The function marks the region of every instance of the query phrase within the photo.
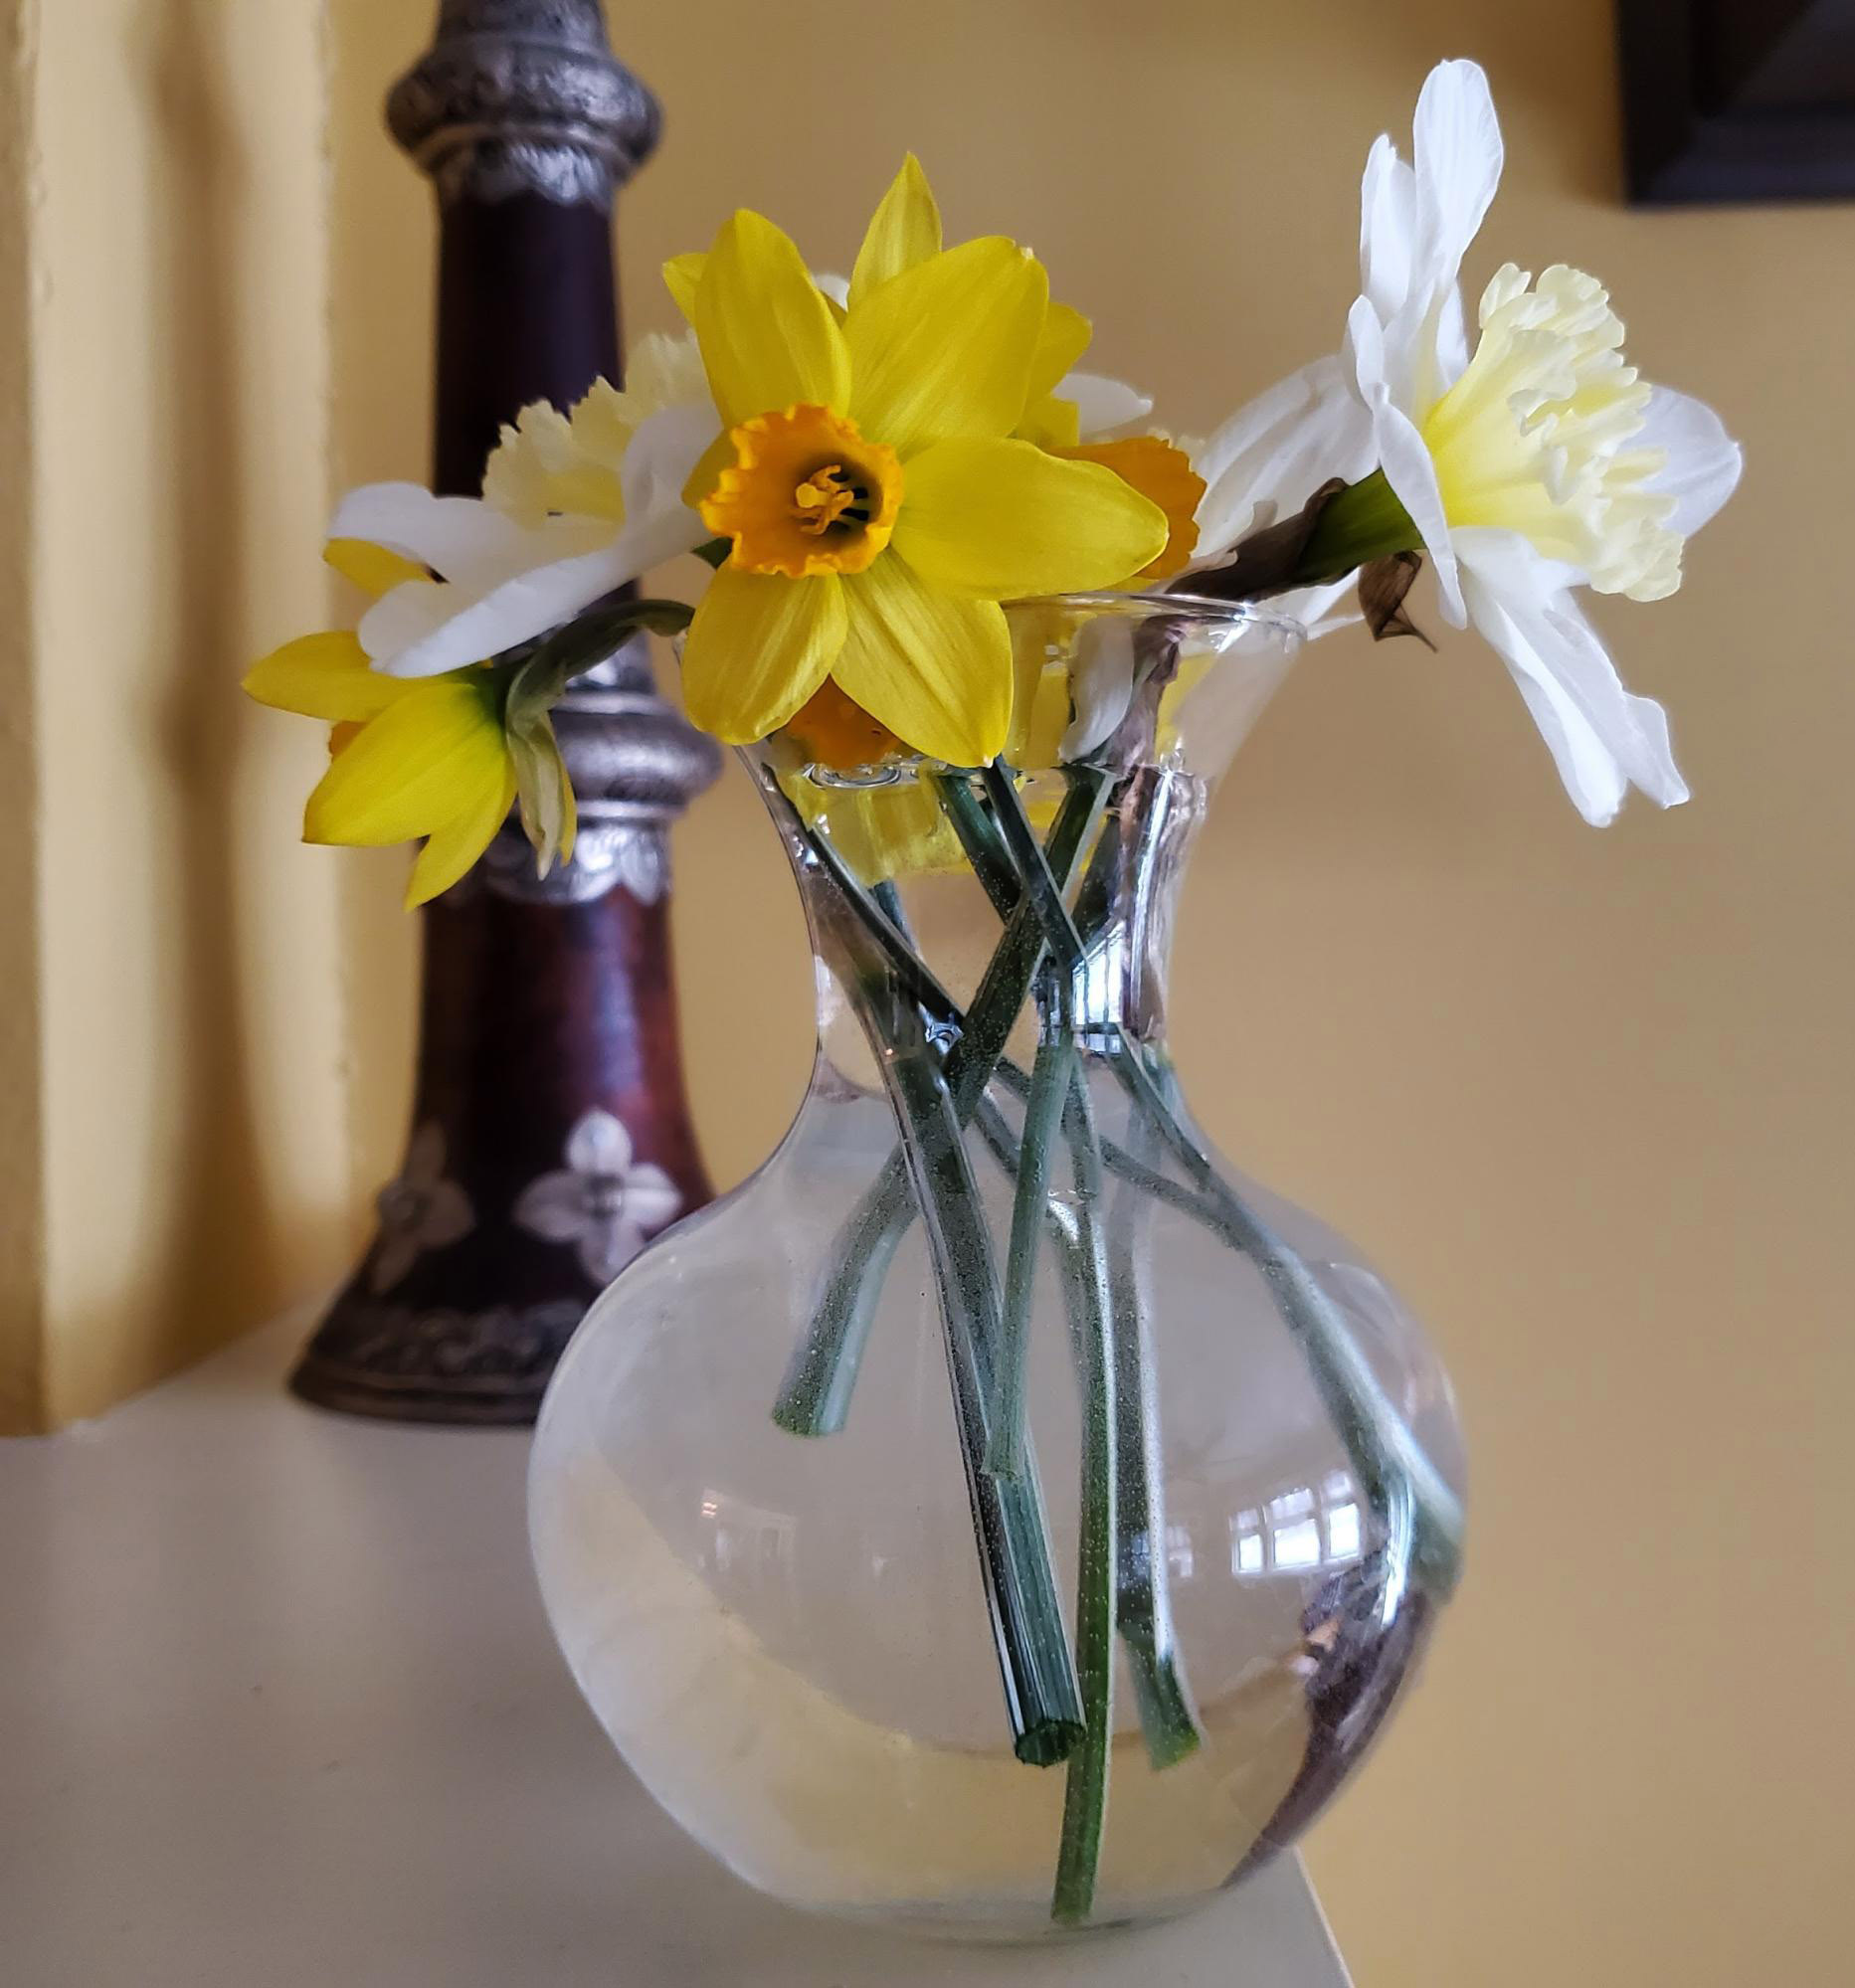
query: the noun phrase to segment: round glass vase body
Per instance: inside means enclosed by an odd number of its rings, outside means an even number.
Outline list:
[[[1165,1051],[1165,976],[1183,863],[1215,778],[1288,665],[1297,632],[1239,609],[1138,597],[1014,607],[1019,713],[1006,763],[981,774],[902,764],[833,772],[789,737],[746,754],[795,863],[819,959],[820,1050],[808,1098],[781,1148],[745,1184],[650,1244],[593,1308],[560,1363],[539,1421],[529,1478],[532,1542],[552,1629],[605,1729],[661,1805],[742,1879],[794,1905],[947,1934],[1010,1939],[1170,1915],[1211,1895],[1291,1842],[1355,1766],[1410,1673],[1459,1562],[1461,1451],[1446,1378],[1399,1301],[1341,1237],[1226,1167],[1192,1121]]]

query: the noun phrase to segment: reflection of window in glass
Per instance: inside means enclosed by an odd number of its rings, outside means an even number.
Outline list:
[[[1323,1557],[1318,1520],[1310,1516],[1276,1528],[1273,1536],[1273,1561],[1278,1568],[1298,1568],[1318,1565]]]
[[[1194,1572],[1195,1556],[1189,1530],[1182,1525],[1169,1525],[1166,1532],[1167,1558],[1171,1574],[1182,1579],[1190,1578]]]
[[[1230,1564],[1232,1575],[1251,1576],[1279,1570],[1297,1570],[1359,1559],[1363,1552],[1362,1512],[1354,1482],[1345,1471],[1327,1473],[1317,1488],[1309,1486],[1290,1487],[1270,1498],[1264,1508],[1240,1511],[1230,1519]]]
[[[1255,1574],[1264,1571],[1264,1549],[1260,1513],[1254,1510],[1238,1512],[1231,1520],[1231,1570],[1233,1575]]]
[[[1356,1559],[1360,1554],[1360,1517],[1357,1503],[1349,1502],[1332,1507],[1327,1515],[1328,1536],[1327,1558],[1331,1560]]]

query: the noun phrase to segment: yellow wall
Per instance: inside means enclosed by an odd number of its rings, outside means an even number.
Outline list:
[[[4,753],[30,761],[39,796],[8,781],[8,829],[31,858],[8,876],[7,961],[29,1016],[0,1047],[32,1079],[44,1141],[10,1111],[0,1144],[9,1255],[0,1342],[0,1426],[55,1422],[92,1412],[243,1328],[321,1276],[352,1230],[341,1010],[330,972],[338,920],[335,873],[296,861],[290,800],[312,776],[318,742],[243,707],[232,688],[243,661],[325,611],[313,550],[326,501],[328,359],[321,9],[310,0],[91,0],[17,8],[6,198],[20,189],[29,283],[6,282],[9,366],[24,366],[24,390],[0,414],[31,438],[8,501],[29,517],[20,589],[30,619],[12,632]]]
[[[44,1394],[43,1140],[42,1136],[36,864],[40,836],[34,648],[32,343],[33,70],[34,24],[22,0],[0,7],[0,459],[8,471],[0,481],[0,825],[13,859],[0,865],[0,954],[5,986],[0,995],[0,1431],[38,1425]]]
[[[1843,1975],[1850,1627],[1843,1517],[1828,1471],[1855,1371],[1837,1301],[1846,1284],[1854,811],[1843,759],[1855,725],[1845,615],[1849,319],[1855,308],[1855,216],[1848,207],[1641,216],[1620,207],[1610,0],[1342,0],[1293,8],[1201,0],[957,0],[933,8],[708,5],[614,9],[622,51],[666,102],[666,144],[623,206],[623,258],[632,330],[672,322],[652,271],[747,197],[795,225],[821,263],[838,263],[904,144],[922,151],[956,229],[1020,232],[1097,316],[1099,352],[1191,428],[1334,341],[1353,290],[1358,171],[1375,132],[1401,125],[1431,60],[1472,53],[1491,69],[1513,155],[1506,192],[1470,272],[1566,258],[1612,280],[1643,364],[1721,405],[1749,446],[1747,484],[1672,604],[1602,611],[1634,685],[1667,700],[1696,802],[1668,816],[1640,805],[1603,834],[1577,819],[1500,665],[1470,639],[1444,633],[1439,655],[1340,637],[1312,652],[1237,767],[1212,822],[1180,953],[1179,1048],[1195,1098],[1229,1152],[1371,1247],[1432,1323],[1460,1383],[1475,1455],[1473,1563],[1420,1691],[1363,1783],[1313,1838],[1313,1868],[1362,1983],[1431,1988],[1713,1988]],[[677,840],[679,964],[698,1117],[720,1175],[737,1178],[780,1134],[806,1074],[810,994],[796,906],[752,797],[731,775]],[[338,433],[356,469],[414,469],[423,461],[428,220],[423,197],[372,125],[375,92],[430,29],[426,0],[336,0],[346,110],[337,127],[364,163],[337,203]],[[744,948],[761,958],[762,1012],[744,1029],[734,1008]]]

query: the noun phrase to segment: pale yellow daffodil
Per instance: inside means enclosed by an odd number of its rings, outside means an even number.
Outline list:
[[[426,678],[397,678],[375,671],[354,632],[336,631],[301,636],[258,662],[243,681],[247,692],[261,702],[331,724],[331,764],[305,804],[304,841],[376,847],[424,837],[407,890],[407,908],[426,902],[458,882],[483,852],[510,812],[516,786],[494,674],[476,665]],[[335,541],[328,549],[328,562],[375,596],[415,575],[410,562],[364,541]]]
[[[1046,274],[1031,256],[1005,238],[983,238],[895,268],[927,239],[917,199],[892,187],[859,255],[840,321],[788,237],[761,216],[744,210],[726,224],[699,269],[672,265],[670,282],[685,291],[725,435],[690,483],[710,530],[732,542],[690,627],[683,658],[685,701],[695,722],[729,742],[746,743],[784,725],[829,678],[907,747],[955,765],[984,763],[1004,747],[1012,702],[1012,652],[1001,600],[1118,585],[1163,553],[1169,534],[1164,513],[1101,463],[1060,460],[1016,435],[1032,392],[1049,312]]]

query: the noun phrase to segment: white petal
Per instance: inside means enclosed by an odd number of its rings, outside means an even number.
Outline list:
[[[1432,457],[1417,429],[1384,397],[1374,411],[1374,432],[1387,480],[1413,522],[1431,559],[1439,589],[1444,617],[1453,626],[1462,627],[1466,618],[1457,571],[1457,562]]]
[[[1475,236],[1498,187],[1503,165],[1503,143],[1485,73],[1472,61],[1448,61],[1435,66],[1422,86],[1413,121],[1413,155],[1417,213],[1416,281],[1432,283],[1437,291],[1455,283],[1462,257]]]
[[[559,1243],[573,1241],[581,1236],[592,1221],[585,1182],[577,1173],[560,1171],[541,1175],[527,1185],[517,1197],[511,1213],[516,1225],[546,1240]]]
[[[812,279],[819,290],[841,307],[847,308],[849,283],[847,278],[835,272],[815,272]]]
[[[1126,617],[1104,616],[1087,624],[1079,636],[1070,685],[1075,714],[1059,745],[1059,758],[1066,761],[1080,760],[1103,745],[1122,723],[1133,697],[1135,664],[1133,629]]]
[[[1409,296],[1414,246],[1416,190],[1413,169],[1398,156],[1390,135],[1381,135],[1371,149],[1363,179],[1360,252],[1362,290],[1383,322],[1389,322]]]
[[[466,586],[432,587],[414,582],[392,590],[369,610],[359,625],[359,638],[376,668],[399,677],[428,676],[482,660],[546,633],[638,574],[621,555],[622,536],[610,547],[527,569],[478,595]]]
[[[647,1234],[651,1234],[669,1222],[681,1208],[681,1192],[662,1169],[649,1162],[631,1168],[625,1175],[623,1186],[623,1209],[625,1216]]]
[[[1689,792],[1672,758],[1665,713],[1654,701],[1628,693],[1595,633],[1584,620],[1565,582],[1570,569],[1540,557],[1519,534],[1477,528],[1456,534],[1464,592],[1472,622],[1507,662],[1551,751],[1569,793],[1586,820],[1600,826],[1612,819],[1631,784],[1665,807],[1685,802]]]
[[[1696,398],[1658,386],[1651,396],[1644,427],[1629,447],[1653,447],[1666,452],[1667,463],[1650,481],[1651,487],[1676,496],[1676,507],[1669,526],[1684,537],[1694,534],[1716,514],[1736,488],[1743,466],[1743,450],[1727,433],[1717,413]]]
[[[1254,452],[1259,444],[1305,417],[1320,395],[1322,381],[1338,383],[1338,363],[1330,356],[1316,361],[1274,384],[1224,421],[1193,452],[1193,467],[1213,488],[1235,462]]]
[[[700,514],[679,501],[672,506],[644,514],[628,524],[612,546],[611,556],[616,569],[622,573],[624,581],[636,580],[652,568],[693,549],[712,536]]]
[[[578,1175],[622,1175],[632,1161],[633,1143],[628,1131],[618,1118],[604,1109],[595,1108],[582,1116],[572,1129],[566,1147],[566,1163]]]
[[[635,525],[657,513],[682,507],[682,490],[705,449],[715,440],[720,423],[711,402],[667,407],[647,418],[634,434],[624,459],[621,476],[628,523]]]
[[[1195,565],[1210,564],[1243,536],[1266,521],[1265,512],[1293,513],[1329,475],[1352,481],[1374,466],[1372,422],[1334,356],[1328,356],[1279,383],[1216,430],[1197,454],[1194,463],[1208,485],[1198,511],[1200,536]]]
[[[1361,395],[1372,413],[1374,439],[1381,468],[1416,527],[1431,558],[1441,593],[1444,616],[1453,626],[1462,627],[1465,616],[1448,525],[1433,462],[1424,441],[1412,422],[1393,401],[1386,379],[1386,335],[1366,297],[1359,298],[1349,314],[1347,340]]]
[[[401,482],[363,486],[348,493],[338,504],[329,526],[329,537],[356,538],[385,547],[427,565],[451,580],[464,580],[482,564],[506,558],[520,539],[520,528],[510,519],[479,499],[457,496],[439,497],[419,485]]]
[[[1061,379],[1053,391],[1056,397],[1076,403],[1080,438],[1084,442],[1097,439],[1128,424],[1145,419],[1152,411],[1153,401],[1122,382],[1094,374],[1072,372]]]

